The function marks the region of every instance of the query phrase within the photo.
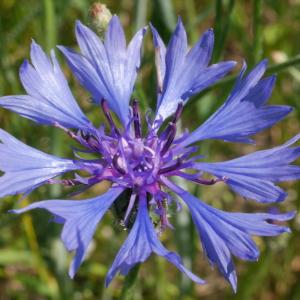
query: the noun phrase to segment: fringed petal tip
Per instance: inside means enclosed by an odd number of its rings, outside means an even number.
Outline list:
[[[22,63],[19,68],[19,72],[20,76],[25,73],[27,69],[30,65],[30,63],[28,59],[24,59]]]
[[[113,278],[112,274],[111,276],[107,275],[105,279],[105,287],[107,288],[110,284],[113,279]]]
[[[180,270],[182,272],[186,274],[191,280],[200,285],[204,285],[207,284],[207,281],[202,279],[184,267],[184,268]]]
[[[267,68],[268,64],[268,60],[269,59],[265,58],[255,65],[253,69],[249,72],[248,76],[251,78],[252,77],[259,76],[261,78],[265,72]]]
[[[74,271],[74,269],[73,271],[70,267],[68,273],[68,274],[70,278],[70,279],[74,279],[76,273]]]
[[[288,193],[283,191],[280,193],[279,194],[279,195],[277,199],[276,198],[274,202],[276,203],[280,203],[284,201],[288,195]],[[262,203],[270,203],[270,202],[267,198],[264,202],[263,200]],[[272,200],[271,202],[273,202]]]
[[[154,47],[157,48],[159,47],[158,38],[160,38],[158,33],[156,29],[152,23],[150,21],[149,26],[152,33],[153,39]]]
[[[237,64],[237,62],[232,60],[230,60],[220,63],[212,65],[211,67],[216,66],[216,67],[220,65],[218,64],[222,64],[222,66],[225,70],[223,71],[227,73],[226,74],[232,70]]]
[[[279,221],[288,221],[292,219],[296,216],[297,212],[295,209],[294,211],[292,211],[282,214],[274,215],[274,218]]]
[[[176,32],[176,28],[180,26],[184,28],[184,27],[181,16],[178,16],[177,18],[177,22],[175,30]]]
[[[86,27],[80,20],[76,20],[75,23],[75,29],[76,33],[80,33],[82,29]]]
[[[234,293],[235,295],[237,292],[237,278],[236,273],[234,272],[235,274],[233,275],[229,275],[231,276],[227,279],[231,286]]]
[[[139,30],[142,34],[143,37],[145,35],[147,31],[149,26],[147,25],[144,26]]]

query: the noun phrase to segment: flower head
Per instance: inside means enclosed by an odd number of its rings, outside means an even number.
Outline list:
[[[76,252],[69,271],[70,277],[74,276],[84,258],[89,244],[99,222],[110,207],[120,205],[124,208],[118,215],[123,226],[129,229],[128,237],[116,257],[107,275],[105,284],[109,284],[118,271],[125,275],[136,263],[145,261],[152,252],[164,257],[197,283],[204,284],[203,280],[185,268],[179,256],[165,248],[159,240],[159,233],[172,227],[167,205],[176,200],[170,192],[177,194],[189,208],[201,240],[204,252],[212,265],[216,265],[235,290],[237,281],[232,256],[247,260],[257,260],[260,253],[251,236],[274,236],[290,230],[286,227],[272,222],[290,220],[294,215],[294,211],[284,214],[223,212],[206,204],[173,182],[173,177],[179,177],[201,185],[211,185],[222,182],[244,197],[261,202],[281,202],[287,194],[274,183],[300,178],[300,168],[291,164],[300,154],[300,147],[292,146],[300,136],[296,136],[284,145],[268,150],[255,152],[226,162],[210,163],[202,157],[193,155],[198,147],[192,144],[205,139],[218,139],[234,142],[252,142],[249,137],[279,121],[291,111],[291,107],[266,105],[275,81],[274,75],[261,80],[267,64],[264,60],[245,77],[246,65],[244,65],[233,89],[226,101],[206,122],[193,132],[178,133],[177,123],[190,96],[213,84],[233,68],[234,62],[223,62],[209,66],[213,47],[213,30],[208,30],[191,50],[187,50],[186,34],[180,18],[167,48],[155,28],[151,25],[155,50],[158,85],[157,105],[155,117],[143,121],[137,100],[131,98],[140,61],[140,50],[145,29],[139,30],[127,47],[120,20],[113,15],[103,43],[88,27],[76,22],[76,36],[82,53],[60,46],[73,72],[80,82],[91,94],[95,103],[100,106],[107,122],[107,126],[95,127],[84,115],[75,101],[53,53],[51,61],[36,43],[32,43],[31,57],[32,65],[27,61],[21,66],[20,77],[28,95],[0,97],[0,105],[36,122],[61,128],[82,146],[75,152],[86,152],[95,154],[97,159],[66,159],[58,158],[28,147],[5,132],[0,130],[0,169],[5,173],[0,179],[0,197],[17,193],[28,193],[42,184],[78,185],[84,190],[104,180],[111,181],[111,188],[104,194],[91,199],[79,200],[44,200],[12,212],[21,213],[35,208],[45,209],[55,216],[54,221],[63,224],[62,240],[67,250]],[[57,180],[53,178],[67,172],[76,172],[82,170],[89,174],[86,178],[76,174],[68,179]],[[120,119],[121,127],[115,123],[112,112]],[[208,179],[202,175],[205,171],[215,177]],[[159,221],[154,223],[151,217],[154,213]],[[124,193],[129,195],[127,199],[121,197]]]

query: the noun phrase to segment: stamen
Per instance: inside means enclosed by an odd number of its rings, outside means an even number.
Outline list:
[[[128,218],[130,214],[135,203],[136,198],[137,194],[133,193],[130,198],[128,206],[125,214],[124,221],[124,225],[126,226],[128,222]]]
[[[141,138],[142,133],[141,132],[141,125],[139,112],[138,105],[138,101],[135,99],[134,98],[132,106],[133,112],[134,127],[135,135],[136,138]]]
[[[162,201],[158,199],[157,200],[157,205],[160,212],[160,221],[161,225],[160,232],[161,233],[168,227],[173,229],[173,227],[170,223],[168,219],[167,212],[167,205],[165,201],[163,199]]]
[[[95,150],[99,150],[99,142],[96,137],[89,133],[85,133],[81,130],[79,131],[82,138],[86,141],[87,145],[88,146],[93,149]]]
[[[178,169],[181,165],[182,164],[182,160],[179,158],[178,157],[176,163],[168,167],[167,167],[160,169],[158,173],[159,175],[170,172],[177,170],[178,170]]]
[[[202,185],[213,185],[219,182],[226,182],[228,179],[228,177],[224,176],[220,178],[207,179],[200,177],[199,177],[195,174],[188,174],[180,171],[176,173],[176,176],[178,176],[182,177],[186,179]]]
[[[157,79],[158,93],[162,93],[163,87],[163,82],[161,66],[160,61],[160,51],[159,47],[156,47],[155,50],[155,59],[156,71]]]
[[[47,183],[50,184],[61,184],[65,186],[73,186],[82,184],[77,180],[75,179],[66,179],[60,180],[54,179],[51,179],[47,180]]]
[[[180,101],[178,105],[176,111],[172,122],[174,123],[178,123],[177,122],[181,116],[183,111],[183,101]]]
[[[220,178],[206,179],[202,178],[198,178],[198,179],[193,180],[194,182],[204,185],[214,185],[215,183],[224,181],[224,180]]]
[[[105,99],[102,99],[101,102],[101,106],[104,114],[110,126],[115,133],[116,135],[120,135],[120,133],[114,122],[110,113],[109,108]]]
[[[72,138],[78,142],[81,143],[79,137],[72,131],[61,125],[60,123],[56,122],[52,125],[54,125],[54,127],[62,129],[65,133],[66,133]]]
[[[183,102],[181,101],[178,105],[175,113],[173,119],[166,128],[160,135],[160,139],[164,139],[168,136],[169,136],[172,125],[172,124],[175,125],[179,119],[183,111]]]
[[[168,127],[167,130],[169,131],[168,134],[167,139],[160,153],[162,157],[165,153],[166,153],[172,144],[172,143],[174,140],[176,133],[176,124],[171,122]]]
[[[123,175],[126,174],[125,170],[119,166],[118,161],[119,156],[116,154],[115,154],[113,158],[113,162],[112,160],[114,168],[121,174]]]

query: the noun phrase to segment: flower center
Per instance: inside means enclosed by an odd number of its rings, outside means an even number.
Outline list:
[[[176,159],[177,153],[171,150],[176,134],[176,124],[182,112],[183,104],[180,104],[172,120],[160,134],[158,134],[159,125],[163,122],[152,123],[147,119],[148,132],[144,137],[142,133],[142,126],[138,106],[138,102],[134,99],[131,108],[131,120],[127,128],[122,131],[116,127],[107,104],[104,99],[101,104],[105,116],[110,126],[110,136],[102,135],[100,142],[101,146],[100,153],[105,156],[103,149],[108,149],[107,164],[118,183],[122,180],[123,184],[126,184],[130,188],[138,190],[143,189],[152,193],[159,192],[158,180],[160,175],[180,169],[182,162],[180,159]]]
[[[125,128],[118,128],[113,119],[106,101],[102,100],[101,107],[109,125],[109,133],[102,127],[85,132],[80,131],[76,134],[60,125],[55,124],[88,149],[81,151],[95,154],[101,157],[91,160],[81,159],[78,163],[82,169],[86,170],[91,176],[87,178],[83,178],[78,175],[72,180],[52,180],[48,183],[60,182],[66,185],[78,185],[82,184],[89,187],[104,180],[109,180],[113,184],[124,187],[126,192],[130,191],[131,195],[130,199],[124,202],[121,198],[114,205],[120,220],[126,228],[130,228],[136,212],[136,200],[140,194],[147,194],[149,208],[159,217],[160,231],[170,226],[168,219],[168,205],[174,201],[164,190],[166,177],[173,176],[178,176],[203,185],[212,185],[227,178],[206,179],[202,177],[202,173],[186,173],[183,169],[193,169],[193,164],[196,157],[191,155],[198,149],[194,146],[184,147],[181,142],[187,137],[187,132],[177,136],[177,122],[183,110],[183,103],[179,104],[173,118],[164,128],[160,128],[164,121],[160,120],[152,122],[147,116],[146,120],[148,129],[146,134],[143,133],[137,100],[133,101],[130,111],[131,115],[130,121]],[[81,192],[87,188],[82,188]]]

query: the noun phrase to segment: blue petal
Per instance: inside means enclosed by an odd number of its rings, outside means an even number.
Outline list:
[[[150,27],[153,35],[153,42],[155,49],[155,61],[157,76],[158,85],[159,93],[161,93],[163,88],[163,80],[165,76],[166,68],[165,55],[166,57],[166,48],[164,43],[158,33],[156,29],[150,23]]]
[[[180,101],[187,102],[188,98],[209,86],[222,77],[232,69],[235,64],[234,62],[229,62],[221,63],[207,67],[211,58],[214,40],[214,35],[211,29],[204,33],[196,45],[188,52],[187,49],[187,40],[185,30],[180,19],[179,19],[175,30],[173,34],[167,49],[166,49],[160,37],[155,28],[151,25],[153,36],[153,40],[156,51],[156,62],[159,90],[157,105],[157,110],[156,119],[161,117],[164,119],[174,113]]]
[[[0,106],[11,110],[38,123],[52,125],[57,122],[66,127],[71,128],[79,128],[88,130],[91,126],[89,121],[82,112],[71,93],[66,80],[55,57],[54,52],[51,52],[52,63],[38,44],[33,41],[31,47],[31,58],[33,67],[26,59],[20,69],[20,77],[23,85],[28,95],[0,97]]]
[[[58,46],[58,48],[64,55],[72,71],[81,84],[83,86],[90,92],[93,98],[93,102],[100,103],[101,99],[105,98],[102,93],[105,88],[99,78],[98,74],[97,74],[96,70],[87,58],[79,54],[73,50],[69,48],[61,46]]]
[[[195,80],[192,85],[190,80],[189,79],[186,83],[188,88],[189,85],[189,89],[185,88],[186,92],[182,94],[182,99],[185,100],[195,94],[203,90],[211,85],[215,82],[223,77],[234,67],[236,63],[231,61],[226,61],[228,62],[223,62],[211,65],[201,72],[199,72],[195,76]]]
[[[292,219],[295,215],[295,211],[284,214],[248,213],[234,213],[224,212],[214,208],[204,203],[192,195],[173,184],[169,184],[169,187],[178,194],[185,202],[188,206],[192,215],[193,220],[197,228],[202,244],[204,250],[211,264],[215,264],[223,275],[231,284],[234,291],[236,291],[237,283],[236,274],[232,260],[232,255],[236,256],[244,260],[257,260],[259,256],[259,251],[250,235],[269,236],[273,236],[289,231],[288,227],[272,224],[272,221],[284,221]]]
[[[147,27],[143,27],[145,28],[140,29],[134,36],[128,45],[126,55],[127,59],[126,63],[125,72],[129,87],[128,86],[129,92],[127,93],[131,93],[133,89],[136,79],[137,75],[137,71],[140,67],[141,63],[141,50],[143,39],[147,29]]]
[[[42,152],[26,145],[16,139],[4,131],[0,129],[0,170],[6,173],[0,177],[0,197],[21,193],[28,192],[52,178],[66,172],[79,169],[79,167],[71,160],[59,158]]]
[[[174,80],[178,79],[178,75],[180,74],[185,61],[185,57],[187,52],[187,38],[186,33],[184,27],[180,18],[179,17],[177,25],[169,43],[167,48],[165,60],[166,60],[166,71],[163,83],[163,89],[162,98],[158,104],[158,113],[160,108],[166,100],[164,99],[168,93],[173,91],[174,87],[176,86]]]
[[[83,57],[65,48],[60,48],[66,57],[71,68],[80,81],[90,92],[95,102],[100,102],[102,98],[106,99],[110,107],[118,116],[125,127],[129,120],[129,102],[134,86],[137,74],[137,70],[140,65],[140,56],[142,39],[145,33],[145,28],[141,29],[134,37],[127,47],[123,30],[119,20],[117,16],[113,16],[110,22],[107,30],[104,44],[92,30],[77,21],[76,28],[76,35]],[[95,70],[90,72],[91,67]]]
[[[272,126],[283,118],[293,110],[288,106],[270,106],[264,105],[270,96],[275,82],[275,76],[260,80],[266,68],[267,62],[265,59],[253,69],[246,78],[242,78],[247,66],[244,65],[233,90],[224,104],[202,125],[188,136],[182,145],[186,146],[192,143],[206,139],[219,139],[234,142],[242,142],[247,143],[252,142],[248,137],[256,133]]]
[[[109,23],[107,31],[106,31],[104,44],[106,49],[108,49],[111,51],[107,51],[107,55],[110,66],[113,76],[118,73],[119,77],[124,72],[123,68],[126,60],[126,41],[124,32],[122,26],[118,17],[114,15]]]
[[[280,146],[268,150],[258,151],[229,161],[213,163],[195,163],[194,168],[211,173],[219,177],[227,177],[226,182],[232,189],[247,198],[253,199],[262,202],[283,201],[287,194],[273,183],[290,180],[294,180],[300,178],[300,167],[289,164],[300,156],[300,147],[289,147],[294,143],[300,139],[300,135],[297,135],[286,143]]]
[[[76,251],[75,256],[70,265],[69,274],[71,278],[73,278],[84,258],[89,244],[93,236],[97,226],[105,213],[123,190],[122,188],[111,188],[109,191],[102,195],[91,199],[83,200],[47,200],[34,203],[24,208],[17,210],[13,210],[10,212],[20,214],[32,209],[45,209],[52,213],[55,217],[54,221],[64,224],[62,233],[61,234],[61,238],[65,246],[68,251]]]
[[[129,234],[127,239],[119,251],[106,277],[106,285],[107,287],[118,271],[123,275],[126,275],[133,266],[140,262],[144,262],[150,255],[153,252],[158,255],[162,256],[170,262],[174,264],[177,268],[199,284],[204,284],[205,282],[185,268],[180,258],[176,253],[168,251],[161,243],[158,238],[151,220],[150,219],[148,213],[147,204],[145,195],[142,195],[139,200],[139,206],[138,211],[134,225]]]
[[[191,68],[187,71],[198,73],[192,66],[196,63],[200,68],[207,67],[211,59],[213,50],[214,40],[214,36],[213,29],[210,29],[206,31],[195,45],[188,53],[186,57],[186,61],[187,65]]]

